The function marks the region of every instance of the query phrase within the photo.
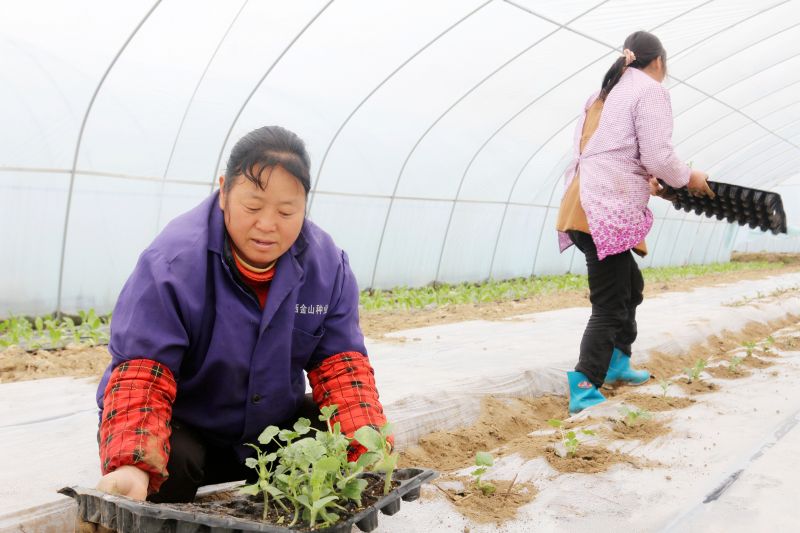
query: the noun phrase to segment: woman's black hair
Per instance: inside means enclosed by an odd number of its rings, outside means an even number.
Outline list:
[[[635,61],[631,62],[627,67],[639,69],[644,68],[657,58],[661,57],[665,70],[667,57],[666,52],[660,40],[654,35],[645,31],[637,31],[628,36],[625,40],[623,49],[627,49],[632,51],[636,57]],[[608,95],[620,79],[625,69],[625,59],[624,55],[618,58],[604,76],[599,97],[600,101],[605,101]]]
[[[303,140],[294,133],[280,126],[265,126],[252,131],[240,139],[232,149],[226,167],[224,189],[226,193],[230,191],[239,175],[243,176],[263,190],[268,184],[261,179],[262,170],[279,165],[295,177],[302,185],[307,196],[311,186],[310,179],[310,159]]]

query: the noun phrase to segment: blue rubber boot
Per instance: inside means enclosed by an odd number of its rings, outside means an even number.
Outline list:
[[[610,364],[604,381],[604,385],[621,384],[634,385],[640,385],[646,383],[650,378],[650,373],[645,370],[637,370],[630,367],[630,356],[618,349],[614,348]]]
[[[567,372],[569,387],[569,410],[570,414],[575,414],[587,408],[605,401],[606,399],[600,392],[588,379],[583,373],[575,371]]]

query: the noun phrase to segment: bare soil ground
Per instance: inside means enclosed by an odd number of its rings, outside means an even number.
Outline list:
[[[58,350],[40,350],[33,352],[28,352],[16,347],[12,347],[0,352],[0,383],[65,376],[80,377],[93,377],[99,379],[111,359],[106,345],[92,347],[84,346],[71,346]]]
[[[754,355],[744,357],[742,342],[761,342],[775,331],[790,327],[800,331],[800,318],[791,316],[767,325],[751,323],[741,331],[727,334],[722,338],[711,337],[705,343],[693,346],[687,355],[676,358],[658,354],[645,366],[671,382],[666,393],[675,392],[678,387],[688,396],[644,394],[631,387],[620,387],[603,391],[607,398],[616,398],[654,414],[648,418],[627,424],[621,419],[589,418],[563,421],[564,431],[600,426],[597,437],[580,445],[575,454],[565,454],[560,434],[547,423],[551,419],[561,419],[567,416],[567,397],[545,396],[532,399],[484,397],[478,421],[471,426],[431,433],[421,439],[417,446],[401,451],[400,466],[418,465],[437,469],[444,474],[434,483],[440,491],[444,492],[459,512],[478,523],[492,522],[499,524],[515,517],[518,508],[532,500],[536,494],[536,487],[520,489],[520,498],[501,498],[503,491],[499,489],[494,495],[485,495],[475,488],[474,483],[458,473],[472,466],[476,451],[490,451],[495,458],[519,454],[527,460],[542,458],[559,473],[592,473],[605,472],[614,464],[627,463],[636,468],[653,467],[648,461],[617,451],[611,444],[632,441],[645,443],[671,433],[668,411],[687,407],[703,401],[703,394],[725,387],[703,377],[686,384],[687,378],[676,376],[700,356],[715,362],[705,370],[713,376],[728,379],[743,377],[752,372],[763,372],[781,356],[770,352],[770,360]],[[727,363],[734,357],[743,357],[740,374],[729,372]],[[784,335],[775,339],[775,346],[781,346],[795,335]],[[461,489],[442,488],[439,484],[449,485],[453,480],[461,480]]]

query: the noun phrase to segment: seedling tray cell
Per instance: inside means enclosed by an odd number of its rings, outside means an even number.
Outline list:
[[[312,531],[316,533],[349,533],[354,525],[364,532],[373,531],[378,525],[378,513],[392,515],[400,511],[401,501],[412,501],[419,498],[422,484],[435,478],[438,474],[434,470],[409,468],[395,471],[392,479],[400,484],[387,495],[382,497],[372,505],[330,527],[310,530],[302,527],[289,528],[257,521],[200,512],[183,511],[167,505],[134,500],[101,492],[94,489],[75,486],[62,488],[59,492],[75,499],[78,504],[78,519],[86,522],[100,525],[118,533],[228,533],[251,532],[278,533],[296,533],[300,531]]]
[[[687,188],[676,189],[661,181],[661,185],[665,188],[665,198],[671,201],[675,209],[715,218],[755,229],[758,228],[762,231],[770,231],[775,234],[787,232],[787,222],[780,195],[776,193],[720,182],[708,181],[709,186],[716,196],[712,199],[707,197],[695,197],[690,195]]]

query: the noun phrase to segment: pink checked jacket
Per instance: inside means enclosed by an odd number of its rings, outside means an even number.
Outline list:
[[[690,168],[675,155],[671,141],[673,121],[669,91],[658,82],[637,68],[627,68],[606,99],[598,127],[581,154],[580,143],[586,112],[598,96],[599,91],[591,96],[585,105],[584,114],[576,128],[574,138],[574,159],[565,172],[565,192],[578,171],[580,176],[580,197],[599,259],[629,250],[645,238],[653,223],[653,216],[647,205],[650,198],[648,180],[651,175],[674,187],[685,187],[689,180]],[[567,234],[559,231],[559,246],[563,253],[572,243]]]

